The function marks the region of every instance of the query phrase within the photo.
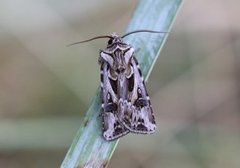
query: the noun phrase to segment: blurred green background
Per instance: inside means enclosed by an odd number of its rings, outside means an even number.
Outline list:
[[[106,40],[100,40],[71,47],[65,47],[70,43],[98,35],[110,34],[114,32],[123,34],[138,0],[107,1],[87,0],[78,1],[74,0],[44,0],[36,1],[0,0],[0,168],[46,168],[59,167],[80,125],[85,112],[100,83],[99,74],[99,66],[97,62],[99,49],[106,47]],[[129,135],[122,138],[112,158],[109,167],[114,168],[124,167],[129,168],[227,168],[240,168],[240,62],[240,33],[239,10],[240,2],[233,0],[226,1],[220,0],[185,0],[182,6],[160,56],[147,83],[147,87],[151,98],[158,127],[156,133],[150,136],[138,135]]]

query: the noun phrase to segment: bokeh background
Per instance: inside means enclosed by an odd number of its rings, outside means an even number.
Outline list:
[[[116,32],[122,35],[137,3],[137,0],[106,1],[86,0],[79,1],[75,0],[42,0],[38,1],[0,0],[0,168],[46,168],[59,167],[81,123],[83,117],[100,83],[99,74],[99,67],[97,63],[99,49],[105,47],[106,40],[100,40],[72,47],[65,47],[70,43],[98,35],[109,34]],[[109,168],[144,168],[240,168],[240,57],[240,33],[239,10],[240,2],[233,0],[226,1],[222,0],[185,0],[173,26],[165,45],[148,81],[147,86],[152,102],[158,126],[156,133],[150,136],[138,135],[129,135],[122,138],[113,156]]]

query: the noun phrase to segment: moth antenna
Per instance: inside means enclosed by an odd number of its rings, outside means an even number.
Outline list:
[[[72,43],[68,45],[67,46],[67,47],[78,44],[88,42],[96,39],[105,38],[111,38],[113,37],[106,35],[102,35],[104,36],[99,36],[95,37],[85,40],[77,42]]]
[[[170,32],[156,31],[143,29],[142,30],[138,30],[127,33],[120,38],[123,38],[131,34],[142,32],[156,33],[168,33]]]

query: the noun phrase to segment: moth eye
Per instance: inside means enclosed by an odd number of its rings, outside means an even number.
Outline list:
[[[109,45],[111,45],[113,43],[113,39],[109,39],[108,44]]]

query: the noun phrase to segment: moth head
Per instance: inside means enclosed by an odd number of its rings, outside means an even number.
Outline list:
[[[118,34],[114,33],[110,36],[112,37],[108,40],[108,44],[106,45],[110,46],[117,43],[123,43],[122,37],[117,35]]]

